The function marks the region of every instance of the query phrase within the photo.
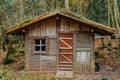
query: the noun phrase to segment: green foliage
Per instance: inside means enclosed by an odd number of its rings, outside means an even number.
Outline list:
[[[100,58],[105,59],[105,55],[104,54],[100,54],[99,56]]]
[[[2,46],[1,46],[4,52],[5,51],[6,51],[5,43],[2,43]]]
[[[24,50],[20,50],[19,53],[24,54],[25,53]]]
[[[7,72],[4,72],[0,74],[0,80],[5,80],[5,78],[7,74]]]
[[[100,80],[108,80],[108,79],[104,77]]]
[[[57,80],[54,75],[51,79],[52,80]]]
[[[120,37],[118,40],[118,48],[120,51]]]
[[[13,57],[9,57],[2,62],[5,64],[9,64],[16,61],[15,60]]]
[[[9,51],[9,54],[16,54],[17,52],[15,48],[11,47]]]
[[[107,45],[107,51],[112,51],[114,48],[111,42],[111,40]]]
[[[97,50],[93,53],[95,53],[95,57],[97,58],[101,58],[104,59],[105,58],[104,54],[99,51],[101,50]]]
[[[113,47],[107,47],[107,51],[112,51],[113,49]]]
[[[96,49],[102,50],[107,47],[102,45],[101,45]]]
[[[100,54],[98,50],[95,51],[95,56],[98,57],[99,57]]]
[[[0,3],[1,7],[0,5],[0,27],[2,26],[6,27],[10,27],[11,26],[16,24],[14,23],[18,23],[25,20],[41,14],[42,13],[57,9],[61,9],[65,8],[65,1],[63,0],[19,0],[21,1],[13,0],[1,0]],[[70,10],[76,13],[82,14],[83,15],[88,18],[97,22],[98,22],[108,25],[108,5],[106,0],[86,0],[88,1],[84,0],[69,0],[69,4]],[[120,10],[120,0],[117,0],[118,8],[119,6],[119,12]]]
[[[87,9],[88,13],[87,11],[88,17],[88,18],[94,21],[107,25],[107,18],[108,20],[107,16],[108,18],[107,13],[108,12],[107,9],[105,0],[92,0],[89,5]],[[102,15],[101,16],[101,14],[102,14]]]
[[[7,35],[5,33],[5,28],[4,27],[0,27],[0,35],[1,33],[0,38],[1,43],[2,42],[1,46],[2,44],[2,48],[5,52],[6,50],[6,49],[5,45],[8,44],[9,41]]]
[[[47,78],[44,74],[41,79],[42,80],[47,80]]]
[[[67,79],[61,79],[55,78],[55,75],[53,74],[42,74],[36,73],[30,74],[32,73],[25,73],[21,74],[17,74],[13,76],[9,75],[6,77],[6,80],[69,80]]]
[[[120,58],[120,51],[116,52],[115,52],[113,56],[113,58],[118,59],[116,58]]]

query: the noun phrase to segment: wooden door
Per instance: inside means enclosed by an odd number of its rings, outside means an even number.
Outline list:
[[[62,71],[72,71],[73,69],[73,33],[60,33],[59,36],[59,70]]]

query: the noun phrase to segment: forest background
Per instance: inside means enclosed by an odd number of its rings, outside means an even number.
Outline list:
[[[6,73],[4,73],[6,71],[7,73],[7,74],[11,74],[14,78],[13,73],[12,75],[10,71],[11,69],[15,72],[14,70],[17,70],[22,68],[23,70],[24,64],[24,37],[22,36],[13,36],[12,38],[7,36],[5,33],[5,32],[7,29],[8,28],[30,20],[34,17],[43,13],[55,10],[57,9],[62,10],[66,10],[74,13],[79,16],[86,17],[86,18],[94,21],[111,27],[117,29],[120,33],[120,0],[0,0],[0,48],[4,50],[5,51],[0,52],[0,66],[2,64],[0,67],[0,70],[2,70],[3,74],[0,74],[0,78],[1,79]],[[120,39],[115,38],[117,39],[114,41],[113,39],[113,41],[114,44],[118,44],[115,46],[111,46],[109,43],[110,42],[112,42],[110,39],[105,41],[103,41],[103,39],[97,41],[95,42],[99,42],[95,44],[102,43],[102,47],[100,44],[97,49],[96,47],[97,50],[95,50],[95,55],[98,59],[98,63],[99,61],[102,65],[104,69],[104,64],[110,62],[112,63],[110,65],[106,65],[109,70],[113,70],[111,68],[119,72],[120,58]],[[16,62],[10,65],[12,66],[8,65],[4,66],[3,63],[5,64],[13,62]],[[18,46],[13,47],[13,42],[17,42]],[[31,76],[34,76],[28,74],[27,80],[28,80],[28,76],[31,79],[30,75]],[[8,48],[6,54],[2,54],[7,50],[5,49]],[[21,79],[21,76],[17,76],[17,77]],[[10,46],[6,47],[6,44]],[[10,79],[10,77],[8,77],[6,78]],[[106,41],[108,42],[107,44],[106,43],[105,45]],[[26,77],[23,76],[23,78],[26,78]],[[22,54],[18,54],[18,53],[22,53]],[[105,71],[105,70],[106,69],[102,70]],[[101,54],[104,53],[106,54]],[[103,63],[100,62],[105,62]],[[115,65],[112,64],[114,63]],[[9,73],[8,71],[9,69]]]

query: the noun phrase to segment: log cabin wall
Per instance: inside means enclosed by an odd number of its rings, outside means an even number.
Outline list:
[[[74,36],[74,55],[73,53],[74,59],[73,61],[74,65],[74,72],[81,73],[90,72],[94,72],[94,59],[93,46],[94,36],[92,32],[92,30],[93,29],[89,28],[89,26],[82,23],[79,23],[73,20],[68,19],[64,18],[62,18],[60,28],[60,32],[66,32],[70,33],[68,32],[73,32]]]
[[[94,61],[93,46],[93,34],[89,33],[78,33],[77,35],[76,33],[75,40],[76,44],[74,45],[76,46],[75,51],[76,52],[75,55],[75,60],[76,58],[75,63],[76,63],[75,66],[75,72],[80,73],[93,72],[94,70],[93,66],[94,68],[94,62],[92,61]]]
[[[67,33],[72,32],[74,35],[74,53],[73,51],[74,59],[74,71],[77,72],[93,71],[94,66],[92,65],[94,64],[93,53],[92,48],[93,50],[93,34],[91,33],[91,29],[87,27],[87,25],[80,23],[71,19],[66,18],[64,17],[60,17],[59,26],[60,27],[59,29],[56,23],[56,17],[51,17],[38,22],[31,25],[30,26],[27,33],[26,34],[25,53],[26,51],[25,60],[25,67],[26,71],[30,71],[47,72],[55,72],[57,71],[58,55],[58,39],[57,35],[60,33]],[[48,46],[50,46],[48,55],[34,54],[32,49],[33,43],[32,37],[40,37],[43,36],[47,36],[49,37],[49,41],[50,45]],[[78,33],[81,32],[90,32],[89,34],[85,33]]]
[[[53,16],[52,18],[49,18],[38,22],[31,25],[30,26],[28,30],[28,32],[26,36],[27,37],[26,40],[26,45],[25,43],[26,48],[25,48],[26,50],[25,63],[26,61],[25,65],[26,71],[30,71],[43,72],[55,72],[56,70],[56,55],[57,51],[56,53],[57,48],[56,50],[57,45],[56,40],[57,40],[56,33],[56,20]],[[34,54],[32,47],[33,47],[33,37],[38,37],[38,38],[42,36],[43,38],[43,36],[47,36],[49,37],[50,49],[48,55]]]

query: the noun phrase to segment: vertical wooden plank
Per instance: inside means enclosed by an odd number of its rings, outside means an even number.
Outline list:
[[[49,56],[41,55],[41,61],[40,59],[41,63],[41,66],[42,72],[45,71],[55,71],[56,69],[56,56]]]
[[[69,27],[70,31],[75,31],[79,30],[79,24],[74,21],[70,21],[70,29]]]
[[[84,63],[81,63],[79,64],[77,63],[80,67],[78,67],[80,69],[80,72],[92,72],[94,70],[94,60],[93,60],[94,58],[93,58],[94,53],[93,53],[93,41],[92,41],[93,40],[93,37],[92,34],[87,34],[87,33],[84,34],[82,33],[82,34],[76,34],[76,42],[77,44],[76,43],[77,55],[78,55],[78,52],[80,54],[80,58],[82,58],[81,51],[80,52],[78,51],[80,48],[90,48],[90,51],[83,51],[88,53],[86,53],[86,60],[84,61]],[[81,60],[81,59],[80,60]]]
[[[92,34],[92,39],[91,52],[91,62],[90,67],[91,65],[91,72],[95,72],[95,64],[94,66],[95,61],[95,57],[93,49],[94,49],[94,34]]]
[[[31,28],[30,26],[27,32],[28,33],[28,37],[32,34],[31,29]],[[26,37],[26,36],[25,35],[25,37]]]
[[[25,58],[27,60],[25,62],[27,63],[25,63],[28,68],[26,69],[29,70],[30,68],[30,64],[29,66],[30,60],[30,56],[32,53],[32,38],[28,38],[27,36],[27,40],[26,44],[27,42],[26,48],[27,46],[27,50],[25,50],[27,54],[26,54]]]
[[[28,47],[27,49],[28,41],[28,32],[26,32],[25,37],[25,71],[28,71],[29,69],[29,63],[28,65],[29,58],[27,58],[28,52],[27,53]]]
[[[61,19],[60,29],[58,30],[63,31],[65,22],[63,21],[65,20]]]
[[[28,33],[29,33],[29,36],[43,36],[56,37],[56,21],[54,17],[50,18],[49,18],[35,23],[30,26],[30,29]]]
[[[42,36],[41,33],[42,28],[41,30],[42,26],[41,22],[37,23],[39,24],[39,30],[38,28],[39,32],[39,34],[38,32],[39,36]]]
[[[76,40],[76,33],[73,33],[73,44],[74,42],[73,49],[73,72],[74,72],[77,65],[77,54],[75,48],[76,50],[76,43],[77,45]]]
[[[59,46],[58,48],[59,44],[58,45],[59,41],[59,38],[58,40],[59,34],[58,32],[60,31],[60,27],[61,23],[59,21],[59,17],[57,21],[56,19],[56,27],[57,39],[57,54],[56,58],[57,56],[56,62],[57,72],[59,68],[59,62],[58,64],[59,60],[59,53],[58,55],[59,51]]]
[[[50,53],[48,54],[57,54],[57,38],[50,38]]]
[[[59,36],[59,33],[62,26],[61,23],[62,25],[62,21],[61,17],[57,16],[56,17],[56,30],[57,42],[57,57],[56,55],[57,59],[56,59],[57,71],[59,68],[59,38],[58,40]]]
[[[38,25],[37,23],[35,27],[37,28],[36,33],[37,31],[37,36],[40,36],[39,32],[40,34],[39,27],[40,27],[39,22]]]
[[[61,23],[60,30],[63,31],[70,31],[69,27],[70,29],[70,24],[69,20],[63,18],[61,19]]]
[[[74,31],[79,30],[79,23],[78,23],[73,20],[72,21],[68,19],[63,17],[61,21],[61,29],[59,30],[64,31]]]
[[[43,32],[42,30],[43,36],[46,36],[46,26],[47,28],[46,24],[46,20],[42,20],[44,21],[43,26]]]

